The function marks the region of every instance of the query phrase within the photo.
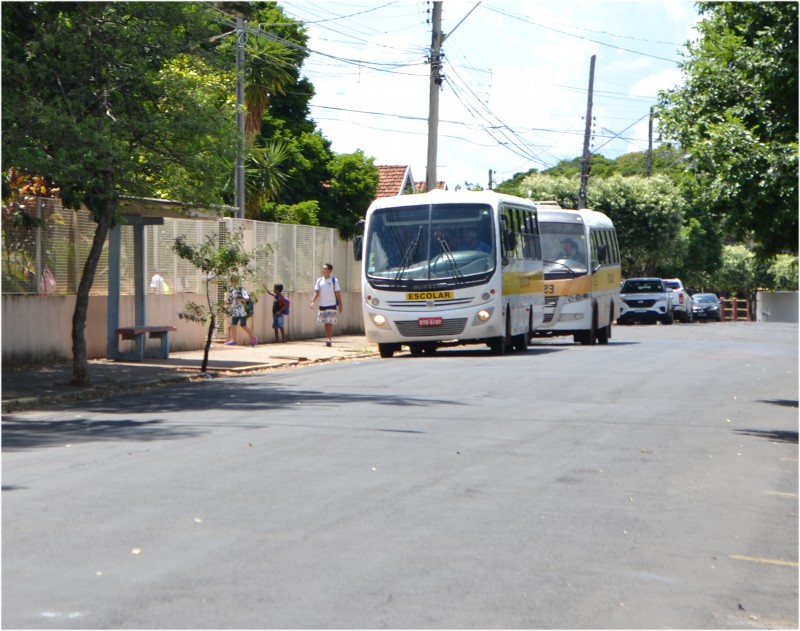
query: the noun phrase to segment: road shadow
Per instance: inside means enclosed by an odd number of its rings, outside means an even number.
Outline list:
[[[170,426],[161,420],[136,421],[128,419],[112,420],[99,420],[85,418],[79,419],[44,421],[2,421],[2,451],[4,452],[77,443],[126,440],[149,441],[188,438],[198,436],[201,432],[181,426]]]
[[[757,402],[765,403],[774,405],[778,406],[787,407],[798,408],[798,400],[773,399],[774,400],[757,400]]]
[[[757,437],[766,439],[773,442],[782,442],[794,444],[798,444],[798,431],[772,430],[750,430],[744,429],[742,430],[734,430],[737,434]]]
[[[140,392],[119,394],[111,398],[86,402],[71,402],[60,406],[58,410],[73,417],[76,410],[83,415],[79,419],[41,421],[18,414],[4,414],[2,425],[2,448],[3,452],[99,441],[146,441],[194,438],[220,426],[230,427],[267,428],[274,424],[265,414],[274,411],[291,411],[298,414],[299,425],[316,416],[339,414],[345,406],[361,403],[373,405],[424,408],[437,405],[467,405],[457,399],[427,398],[399,395],[387,396],[381,393],[357,393],[328,390],[297,389],[269,381],[262,376],[215,379],[201,383],[180,384]],[[285,416],[278,422],[287,425]],[[124,418],[109,418],[117,414]],[[218,416],[227,420],[214,420]]]

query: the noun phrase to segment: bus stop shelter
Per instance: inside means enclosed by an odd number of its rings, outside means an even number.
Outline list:
[[[168,334],[174,327],[146,322],[145,235],[145,225],[164,225],[164,218],[200,219],[210,219],[211,215],[201,214],[195,210],[187,211],[182,203],[162,200],[126,198],[121,201],[121,220],[109,231],[108,266],[107,357],[115,360],[142,359],[147,336],[160,337],[162,341],[160,356],[166,356],[168,352]],[[120,284],[122,241],[122,229],[125,225],[133,228],[134,307],[134,324],[120,327]],[[120,348],[120,337],[134,340],[135,348],[132,353],[121,353]]]

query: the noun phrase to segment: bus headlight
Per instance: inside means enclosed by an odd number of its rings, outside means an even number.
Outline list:
[[[566,299],[567,303],[572,303],[582,301],[590,298],[590,293],[583,293],[567,296]]]
[[[370,299],[370,301],[371,305],[376,307],[380,305],[380,299],[376,297]]]
[[[386,323],[386,317],[380,314],[377,314],[372,316],[373,321],[376,326],[383,327]]]
[[[491,310],[482,309],[476,314],[478,319],[479,320],[483,322],[488,321],[491,316]]]

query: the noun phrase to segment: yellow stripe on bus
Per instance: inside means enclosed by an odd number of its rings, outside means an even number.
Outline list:
[[[620,290],[621,272],[619,267],[613,268],[603,268],[593,275],[569,279],[548,279],[544,285],[544,292],[546,296],[567,296],[592,292],[596,293],[611,290]]]
[[[506,271],[502,273],[503,291],[503,295],[518,295],[536,293],[541,293],[543,290],[544,280],[542,271],[518,272],[510,271]]]

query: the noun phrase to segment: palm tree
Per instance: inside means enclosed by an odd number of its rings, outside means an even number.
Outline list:
[[[284,167],[290,155],[288,145],[280,140],[273,140],[264,147],[251,147],[246,174],[247,190],[246,215],[252,218],[256,217],[263,201],[277,202],[289,176]]]
[[[283,94],[288,86],[295,82],[295,73],[298,64],[295,53],[288,47],[265,36],[248,36],[247,49],[247,58],[245,82],[245,103],[246,111],[245,128],[248,145],[251,144],[256,134],[260,131],[264,112],[269,107],[271,96],[278,93]]]

